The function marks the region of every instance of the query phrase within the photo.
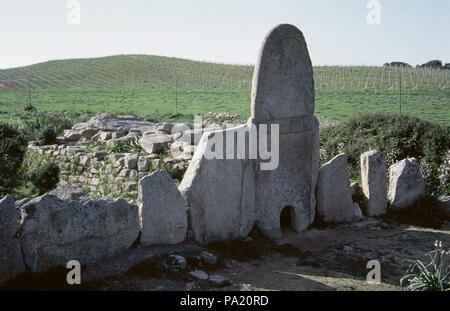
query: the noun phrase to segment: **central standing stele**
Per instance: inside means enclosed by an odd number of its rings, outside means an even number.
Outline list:
[[[305,229],[314,221],[316,204],[315,194],[319,165],[319,123],[314,114],[315,105],[313,71],[306,43],[301,31],[295,26],[284,24],[276,27],[266,36],[261,49],[258,62],[255,68],[252,90],[251,117],[246,125],[224,130],[204,133],[179,189],[188,204],[189,226],[196,241],[202,243],[246,237],[255,224],[265,233],[273,237],[281,237],[280,218],[281,213],[285,208],[290,215],[290,228],[297,232]],[[205,154],[217,141],[217,134],[226,137],[239,136],[248,138],[251,130],[262,124],[267,124],[269,129],[271,124],[279,124],[279,166],[274,170],[261,170],[262,159],[206,159]],[[224,139],[224,148],[229,148],[230,141]]]

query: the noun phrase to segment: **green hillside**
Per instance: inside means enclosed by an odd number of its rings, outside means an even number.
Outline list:
[[[249,115],[250,90],[253,66],[217,64],[165,57],[144,55],[121,55],[101,58],[61,60],[42,63],[20,68],[0,70],[0,119],[13,119],[25,116],[23,109],[31,101],[32,105],[40,110],[51,111],[85,112],[90,114],[100,112],[123,113],[132,113],[143,116],[151,116],[169,114],[177,111],[184,114],[196,114],[211,111],[219,112],[224,111],[241,114],[244,118]],[[449,70],[439,70],[372,67],[315,67],[316,101],[316,113],[321,119],[332,120],[342,120],[356,114],[367,112],[400,112],[400,84],[401,94],[402,113],[414,114],[426,119],[450,125],[450,77]]]

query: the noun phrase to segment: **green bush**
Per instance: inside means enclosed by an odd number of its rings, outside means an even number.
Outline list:
[[[133,141],[125,141],[117,140],[119,141],[114,141],[111,146],[106,149],[110,153],[139,153],[141,150],[141,148],[137,142]]]
[[[389,209],[386,215],[381,216],[386,222],[395,222],[427,228],[439,229],[444,225],[446,221],[450,221],[450,218],[447,212],[440,207],[440,202],[436,197],[428,196],[411,205],[406,209]]]
[[[66,129],[70,129],[73,124],[71,120],[65,115],[60,113],[56,114],[46,113],[38,113],[33,119],[25,121],[22,127],[22,129],[24,136],[29,141],[38,141],[42,144],[54,144],[56,141],[56,137]]]
[[[58,165],[52,161],[44,163],[33,171],[30,173],[29,178],[33,185],[39,189],[40,194],[47,192],[55,188],[59,181],[59,177],[60,169]]]
[[[440,182],[439,178],[447,153],[450,148],[450,128],[428,122],[415,117],[402,115],[370,114],[352,118],[344,122],[321,129],[321,160],[324,164],[338,154],[343,152],[347,154],[352,177],[359,177],[359,165],[360,154],[371,149],[378,149],[386,155],[389,166],[407,157],[414,157],[420,161],[430,192],[437,192],[448,187]]]
[[[427,254],[430,259],[430,263],[426,264],[419,260],[418,260],[409,267],[407,273],[400,281],[400,285],[404,288],[404,283],[406,283],[406,290],[411,291],[446,291],[450,290],[450,265],[446,257],[449,255],[449,251],[445,250],[442,245],[442,242],[436,241],[434,250]]]
[[[40,145],[51,145],[56,143],[57,139],[57,131],[53,125],[46,125],[41,128],[40,128],[36,134],[36,138]]]
[[[14,186],[17,182],[17,177],[19,169],[23,161],[27,143],[18,130],[14,126],[0,123],[0,194],[3,195],[8,193],[8,189]]]

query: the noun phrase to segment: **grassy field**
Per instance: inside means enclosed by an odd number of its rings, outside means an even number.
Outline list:
[[[61,111],[91,114],[100,112],[121,113],[131,113],[143,116],[156,116],[172,114],[176,111],[185,114],[197,114],[209,111],[236,113],[248,118],[250,111],[250,92],[253,67],[249,66],[215,64],[155,56],[137,55],[124,55],[101,58],[53,61],[20,68],[0,70],[0,120],[13,120],[27,117],[24,108],[30,101],[34,107],[44,111]],[[450,75],[448,70],[406,69],[374,67],[315,67],[316,101],[316,113],[321,120],[338,121],[360,113],[373,112],[399,113],[400,109],[400,80],[402,87],[402,113],[411,114],[450,126]]]

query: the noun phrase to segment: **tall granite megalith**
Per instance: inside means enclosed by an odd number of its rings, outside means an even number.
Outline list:
[[[282,235],[280,217],[286,207],[290,214],[289,227],[297,232],[306,229],[314,220],[316,203],[315,194],[319,165],[319,128],[317,119],[313,116],[314,110],[314,90],[313,71],[303,34],[293,25],[280,25],[273,29],[264,41],[254,75],[251,109],[252,115],[247,124],[236,128],[204,133],[192,160],[179,188],[188,205],[189,229],[196,241],[202,243],[244,237],[248,234],[255,223],[268,235],[276,237]],[[211,158],[207,156],[221,149],[228,155],[221,158]],[[230,137],[240,137],[245,144],[226,139]]]
[[[313,114],[315,106],[313,71],[306,43],[301,31],[294,26],[285,24],[276,27],[267,35],[262,46],[258,62],[255,69],[253,81],[251,110],[252,114],[251,123],[257,126],[264,124],[279,124],[279,166],[274,170],[261,170],[261,160],[255,161],[256,221],[259,227],[268,234],[272,236],[280,236],[280,214],[284,208],[289,207],[291,211],[291,228],[297,232],[306,229],[314,220],[316,203],[315,192],[319,166],[319,123]]]

